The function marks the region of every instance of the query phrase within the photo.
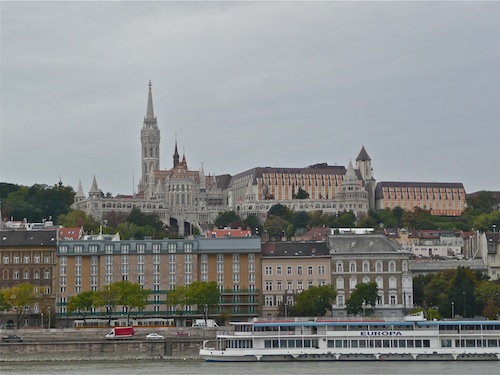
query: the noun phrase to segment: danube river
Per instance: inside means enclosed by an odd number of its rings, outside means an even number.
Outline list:
[[[358,362],[290,362],[268,363],[208,363],[201,360],[173,360],[101,361],[73,361],[51,362],[4,362],[0,361],[0,375],[16,374],[31,375],[49,375],[53,374],[76,375],[134,375],[143,374],[147,375],[160,374],[218,375],[231,374],[243,375],[248,374],[258,375],[299,374],[357,375],[358,374],[383,375],[387,374],[408,375],[419,374],[424,375],[468,375],[472,374],[485,375],[500,375],[500,362]]]

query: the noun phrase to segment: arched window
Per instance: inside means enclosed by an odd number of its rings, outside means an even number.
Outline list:
[[[343,263],[341,262],[337,262],[337,272],[343,272]]]
[[[369,266],[369,262],[368,261],[364,261],[363,264],[363,272],[369,272],[370,270]]]
[[[349,271],[352,272],[356,272],[356,263],[353,261],[352,260],[349,264]]]
[[[389,264],[389,272],[396,272],[396,265],[394,261],[390,261]]]
[[[377,261],[376,264],[376,272],[382,272],[383,270],[382,263],[381,261]]]

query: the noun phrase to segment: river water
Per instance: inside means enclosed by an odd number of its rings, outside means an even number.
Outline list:
[[[62,375],[131,375],[144,374],[148,375],[159,374],[189,374],[218,375],[233,374],[243,375],[247,374],[258,375],[298,374],[359,375],[365,374],[376,375],[394,374],[401,375],[466,375],[474,374],[481,375],[500,375],[500,362],[358,362],[290,362],[268,363],[223,363],[205,362],[201,360],[138,360],[136,361],[69,361],[47,362],[0,362],[0,374],[47,375],[57,374]]]

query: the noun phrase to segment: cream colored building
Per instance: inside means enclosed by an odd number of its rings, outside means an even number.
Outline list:
[[[262,245],[262,317],[287,316],[288,308],[294,304],[296,295],[311,286],[330,285],[330,257],[326,242],[273,242]]]
[[[332,316],[343,317],[347,316],[346,309],[346,302],[358,283],[377,282],[380,300],[375,309],[375,315],[386,317],[401,317],[413,307],[413,293],[412,274],[409,269],[410,253],[402,248],[398,243],[382,235],[365,234],[357,235],[340,234],[329,237],[328,242],[331,256],[332,284],[337,292],[337,300],[333,308]]]

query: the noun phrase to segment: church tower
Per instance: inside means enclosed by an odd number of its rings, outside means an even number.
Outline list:
[[[157,124],[157,119],[154,115],[151,85],[151,81],[149,81],[149,89],[146,115],[144,119],[143,126],[141,130],[141,180],[139,186],[139,191],[145,191],[147,188],[149,176],[152,170],[157,170],[161,167],[159,163],[160,157],[160,131]]]
[[[375,209],[375,195],[376,181],[373,176],[373,169],[371,163],[371,159],[365,149],[363,145],[359,154],[356,159],[356,165],[360,172],[364,182],[365,188],[368,193],[369,205],[370,209]]]

